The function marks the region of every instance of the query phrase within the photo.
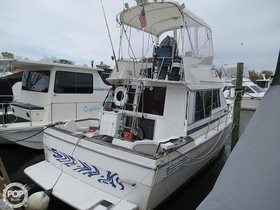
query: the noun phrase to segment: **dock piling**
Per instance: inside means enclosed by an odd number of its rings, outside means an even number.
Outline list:
[[[232,132],[231,149],[232,150],[238,141],[239,137],[239,132],[240,116],[240,112],[242,96],[242,87],[243,73],[243,69],[244,63],[237,63],[237,71],[236,80],[235,97],[234,106],[233,119],[233,123],[234,127]]]

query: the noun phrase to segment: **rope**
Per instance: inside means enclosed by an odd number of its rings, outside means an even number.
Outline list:
[[[19,142],[24,141],[33,137],[43,132],[48,128],[50,127],[54,127],[54,126],[59,124],[63,122],[55,122],[57,123],[50,124],[44,127],[44,129],[39,131],[39,132],[36,133],[22,139],[18,139],[12,138],[10,139],[16,140],[12,142],[16,143]],[[14,131],[10,132],[3,133],[0,135],[4,135],[2,136],[14,133],[16,133],[19,131]],[[28,130],[27,128],[26,130]]]
[[[55,187],[63,173],[64,172],[63,167],[63,163],[60,164],[61,171],[54,184],[49,190],[53,190],[54,186]],[[77,146],[82,138],[84,137],[83,134],[81,134],[78,136],[78,140],[77,143],[76,143],[74,148],[71,154],[73,156],[75,149],[76,151]]]

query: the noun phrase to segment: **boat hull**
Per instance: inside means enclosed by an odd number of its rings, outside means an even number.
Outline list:
[[[30,124],[25,122],[23,123],[15,123],[10,126],[2,127],[0,129],[0,137],[5,140],[3,140],[3,144],[6,143],[15,143],[29,148],[36,149],[40,150],[43,149],[43,134],[44,126],[46,126],[41,124],[39,125],[34,125],[30,126]],[[32,123],[35,124],[37,123]]]
[[[243,97],[241,103],[241,108],[242,110],[246,110],[255,111],[257,108],[259,104],[262,99],[263,98],[253,98]]]
[[[86,209],[96,204],[85,201],[71,201],[69,194],[65,193],[62,185],[53,183],[57,182],[66,182],[58,177],[65,176],[70,180],[67,186],[81,185],[86,184],[86,187],[76,186],[80,190],[75,190],[76,193],[83,194],[85,189],[89,188],[93,191],[101,191],[104,196],[103,199],[109,199],[110,203],[117,204],[115,209],[118,209],[119,202],[125,201],[129,203],[134,204],[140,209],[152,209],[156,207],[214,158],[224,146],[225,140],[231,129],[231,124],[226,124],[224,130],[217,131],[215,130],[209,132],[207,137],[203,136],[160,158],[153,158],[142,156],[123,148],[108,147],[108,145],[98,144],[94,144],[66,134],[60,134],[59,140],[54,137],[58,134],[56,130],[48,129],[44,139],[44,148],[46,156],[46,161],[38,164],[26,169],[25,173],[41,186],[46,189],[53,187],[53,194],[60,199],[74,207],[80,209]],[[52,181],[44,179],[44,171],[42,165],[48,165],[48,170],[59,171]],[[78,183],[71,183],[72,178],[82,181]],[[81,203],[88,203],[88,205],[81,207]],[[91,202],[97,202],[96,196]],[[67,183],[63,183],[64,189]]]

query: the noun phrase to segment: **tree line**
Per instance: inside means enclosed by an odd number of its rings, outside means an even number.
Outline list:
[[[255,70],[249,70],[249,78],[254,82],[258,79],[262,79],[264,74],[266,79],[270,77],[273,76],[273,72],[270,70],[264,70],[260,72],[256,72]],[[73,65],[76,63],[72,61],[71,60],[63,59],[58,59],[54,57],[50,58],[46,57],[40,60],[43,61],[44,61],[56,63],[69,64]],[[12,59],[16,58],[14,54],[9,52],[1,52],[2,57],[5,59]],[[217,70],[218,74],[220,74],[219,70],[218,72]],[[28,61],[28,58],[24,58],[27,59]]]
[[[45,57],[39,61],[44,61],[56,63],[67,64],[74,65],[75,63],[75,62],[70,60],[64,59],[59,59],[54,57],[50,58],[48,57]],[[13,53],[9,52],[1,52],[2,58],[5,59],[9,59],[22,58],[19,56],[16,57]],[[25,58],[25,60],[30,60],[27,58]]]

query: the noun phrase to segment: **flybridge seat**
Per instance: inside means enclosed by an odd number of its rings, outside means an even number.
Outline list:
[[[32,104],[19,102],[14,102],[10,103],[10,105],[24,109],[33,110],[44,110],[44,107],[38,106]]]
[[[167,72],[170,67],[172,60],[172,47],[170,46],[167,46],[163,47],[158,47],[156,48],[155,63],[155,73],[159,74],[158,75],[158,79],[165,79]]]
[[[42,121],[44,116],[44,111],[45,113],[44,107],[39,106],[27,103],[17,102],[14,102],[10,103],[10,106],[15,115],[21,118],[31,121],[35,122],[36,121]]]
[[[179,73],[181,59],[177,56],[176,50],[177,48],[177,44],[174,38],[168,36],[161,42],[160,46],[159,46],[155,48],[154,57],[154,61],[153,72],[154,78],[163,79],[165,79],[168,74],[168,80],[177,80],[177,82],[180,78]]]

